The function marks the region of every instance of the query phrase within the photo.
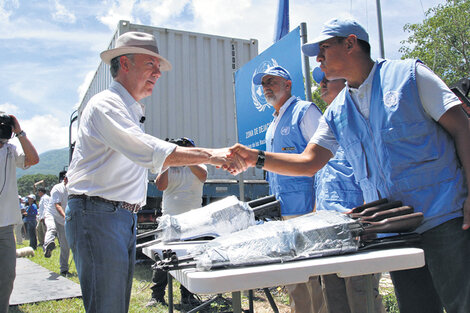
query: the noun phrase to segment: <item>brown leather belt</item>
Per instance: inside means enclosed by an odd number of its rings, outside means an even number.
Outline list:
[[[138,204],[132,204],[122,201],[116,201],[110,200],[97,196],[88,196],[84,194],[79,195],[75,194],[73,194],[68,196],[68,199],[81,199],[88,200],[99,201],[112,204],[116,206],[120,206],[124,209],[129,211],[133,213],[137,213],[141,208],[142,207]]]

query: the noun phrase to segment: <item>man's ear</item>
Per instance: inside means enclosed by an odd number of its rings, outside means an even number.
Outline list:
[[[287,80],[286,83],[287,87],[288,85],[289,91],[292,91],[292,81],[291,80]]]
[[[357,44],[357,36],[352,34],[347,37],[346,38],[344,42],[345,42],[346,47],[348,50],[348,51],[353,49]]]
[[[124,55],[119,58],[120,66],[121,70],[127,73],[128,71],[129,73],[129,65],[130,61],[128,57]]]

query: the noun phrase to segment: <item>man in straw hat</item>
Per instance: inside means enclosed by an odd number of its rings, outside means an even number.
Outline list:
[[[152,94],[153,88],[163,72],[171,69],[171,64],[159,54],[156,40],[153,35],[139,32],[126,32],[118,38],[114,49],[110,49],[101,53],[102,61],[110,65],[111,74],[114,79],[108,89],[92,97],[82,113],[74,153],[68,170],[69,186],[69,200],[66,212],[66,236],[72,250],[81,286],[84,305],[87,312],[128,312],[134,267],[136,238],[136,212],[145,204],[147,187],[147,169],[156,173],[169,166],[179,166],[205,163],[223,167],[226,162],[226,149],[212,149],[179,147],[173,144],[145,134],[143,125],[144,107],[139,101]]]
[[[345,79],[347,84],[324,113],[316,132],[302,155],[266,153],[261,162],[266,170],[288,175],[312,175],[325,165],[339,147],[343,148],[363,193],[365,203],[385,197],[391,200],[399,200],[424,214],[424,220],[416,230],[422,237],[420,246],[425,251],[426,265],[421,268],[391,273],[397,296],[400,312],[442,312],[442,306],[449,312],[470,312],[470,272],[468,267],[470,256],[470,201],[469,197],[470,161],[470,125],[458,99],[440,78],[418,60],[372,60],[370,54],[369,36],[362,26],[352,19],[332,19],[323,25],[320,36],[301,48],[306,55],[315,56],[328,80]],[[237,145],[231,150],[253,167],[256,163],[260,152]],[[229,169],[233,174],[238,170]]]

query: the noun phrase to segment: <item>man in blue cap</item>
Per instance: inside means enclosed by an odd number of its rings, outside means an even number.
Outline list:
[[[371,58],[367,32],[356,21],[349,19],[332,19],[324,25],[320,36],[302,47],[304,54],[315,56],[328,80],[346,79],[348,85],[338,95],[322,117],[318,129],[301,155],[288,155],[267,153],[261,157],[259,152],[239,145],[232,147],[232,154],[244,159],[247,166],[253,166],[257,161],[264,169],[286,175],[312,175],[322,168],[335,153],[339,146],[343,148],[361,188],[366,203],[382,198],[398,200],[424,214],[424,220],[416,230],[423,237],[420,246],[425,251],[426,265],[422,268],[391,273],[394,284],[400,311],[417,313],[442,312],[442,306],[449,312],[470,312],[470,273],[468,267],[470,256],[470,205],[468,180],[470,176],[470,126],[459,100],[440,78],[418,60],[378,60],[374,62]],[[244,168],[229,169],[233,174]]]
[[[304,150],[317,127],[322,113],[314,103],[302,100],[292,95],[292,80],[288,71],[280,66],[267,68],[264,72],[253,75],[253,84],[262,86],[266,101],[274,107],[273,119],[266,133],[266,151],[292,154],[293,153],[300,153]],[[281,214],[284,219],[295,217],[313,211],[315,205],[314,200],[314,176],[296,177],[280,175],[273,173],[268,173],[267,178],[271,192],[281,203]],[[321,288],[316,281],[313,286],[309,284],[299,284],[287,286],[291,301],[291,306],[294,312],[316,312],[313,307],[314,303],[310,301],[313,292],[317,296],[321,296]]]

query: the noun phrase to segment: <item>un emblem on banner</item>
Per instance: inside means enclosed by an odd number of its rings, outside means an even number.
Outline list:
[[[267,107],[273,107],[268,103],[267,103],[265,98],[264,95],[263,89],[261,85],[255,85],[252,81],[252,85],[251,90],[253,103],[255,107],[259,112],[263,112]],[[279,65],[275,59],[269,59],[271,60],[266,60],[259,64],[257,68],[255,70],[252,77],[261,72],[263,72],[270,67],[277,66]]]

